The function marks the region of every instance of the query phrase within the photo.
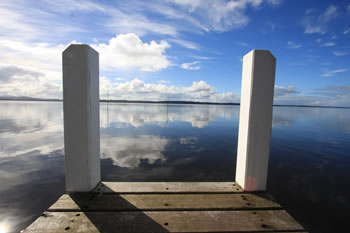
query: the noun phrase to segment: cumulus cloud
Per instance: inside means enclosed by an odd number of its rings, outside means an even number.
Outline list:
[[[301,47],[301,45],[293,42],[292,41],[288,41],[287,45],[288,43],[288,48],[296,49]]]
[[[23,42],[12,40],[0,40],[0,65],[8,67],[15,66],[17,70],[16,72],[18,73],[20,68],[24,72],[39,72],[41,80],[51,81],[53,82],[60,83],[62,79],[61,68],[61,59],[62,52],[66,47],[66,45],[61,44],[41,43]],[[7,70],[14,68],[6,68]]]
[[[68,46],[61,44],[39,43],[29,43],[7,40],[0,40],[0,64],[1,70],[0,75],[0,79],[3,84],[0,87],[0,95],[17,96],[27,96],[41,98],[62,98],[62,85],[61,60],[62,52]],[[100,52],[101,68],[107,70],[111,68],[131,68],[146,71],[155,71],[166,68],[170,63],[165,54],[165,50],[169,45],[165,42],[158,42],[152,41],[148,43],[142,41],[139,37],[134,34],[123,34],[113,38],[106,44],[101,43],[93,45]],[[115,78],[116,82],[112,82],[109,78],[105,77],[100,78],[101,91],[105,91],[102,98],[106,98],[107,90],[111,98],[140,100],[144,99],[153,100],[163,100],[168,97],[173,100],[189,100],[219,102],[237,102],[237,97],[231,93],[217,93],[212,86],[210,90],[190,91],[187,87],[183,87],[164,85],[166,81],[156,84],[146,83],[138,79],[122,82],[126,79]],[[199,82],[194,82],[192,89],[198,86],[210,85],[203,81]],[[196,67],[195,64],[189,64],[186,68],[190,68]]]
[[[150,43],[144,42],[136,35],[132,33],[126,34],[121,34],[109,40],[107,44],[102,43],[96,45],[92,45],[100,54],[101,66],[107,68],[134,68],[139,69],[142,71],[156,71],[167,68],[170,63],[165,54],[165,50],[171,46],[165,41],[161,41],[158,43],[152,40]]]
[[[38,77],[44,76],[43,75],[43,74],[39,72],[34,71],[25,69],[12,65],[8,66],[0,66],[0,82],[13,82],[15,78],[29,79],[30,79],[32,82],[34,78],[34,81],[38,79]]]
[[[180,65],[182,66],[179,66],[183,69],[192,70],[199,70],[200,68],[200,66],[199,65],[195,65],[200,63],[199,61],[195,61],[190,63],[184,63]]]
[[[102,99],[106,97],[108,91],[110,98],[116,99],[133,100],[152,100],[156,101],[171,100],[184,100],[199,101],[203,102],[207,101],[214,102],[238,102],[239,98],[231,92],[222,93],[218,93],[215,88],[210,85],[205,81],[193,82],[191,86],[185,86],[181,87],[162,84],[156,84],[148,83],[136,78],[130,81],[122,82],[112,82],[105,77],[100,77],[100,94]]]
[[[337,69],[335,70],[330,70],[325,72],[320,76],[325,77],[329,77],[333,76],[338,73],[341,73],[349,71],[346,69]]]
[[[61,83],[54,82],[46,79],[43,73],[12,65],[10,66],[2,65],[0,68],[0,96],[27,96],[40,98],[61,98],[62,94],[62,88]]]
[[[328,26],[331,21],[335,19],[338,15],[337,9],[334,5],[330,5],[325,11],[325,12],[319,15],[315,14],[315,10],[309,11],[311,10],[307,10],[304,17],[302,19],[300,23],[305,29],[304,32],[306,34],[314,34],[312,33],[325,34],[328,30]]]

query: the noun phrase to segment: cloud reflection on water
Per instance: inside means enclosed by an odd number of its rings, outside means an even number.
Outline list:
[[[107,104],[103,103],[101,106],[100,112],[101,116],[101,127],[106,128],[112,123],[118,123],[118,127],[124,127],[123,122],[126,126],[141,127],[147,124],[156,124],[160,126],[165,126],[169,123],[174,122],[189,122],[193,127],[204,128],[211,122],[219,118],[226,119],[230,119],[236,116],[238,118],[239,108],[235,106],[207,105],[177,105],[155,104],[109,104],[107,109]]]
[[[101,141],[101,159],[112,159],[114,165],[121,167],[133,168],[139,165],[141,160],[147,160],[148,164],[153,164],[157,161],[164,161],[165,158],[162,152],[165,148],[169,141],[169,140],[163,137],[156,136],[150,135],[143,135],[135,137],[111,137],[103,134]]]
[[[238,127],[239,106],[195,105],[133,104],[109,104],[101,103],[101,158],[103,178],[107,180],[131,180],[146,181],[157,180],[180,181],[233,180]],[[0,219],[8,219],[9,224],[18,230],[30,222],[32,218],[39,214],[64,191],[63,144],[63,125],[62,102],[22,102],[0,101],[0,176],[2,180],[0,187]],[[296,167],[294,160],[300,161],[296,166],[301,169],[302,165],[306,168],[298,172],[294,183],[297,188],[306,176],[304,171],[314,174],[318,172],[326,176],[331,168],[337,164],[337,174],[343,173],[346,178],[347,163],[341,162],[348,158],[350,127],[350,109],[334,109],[275,107],[273,116],[271,170],[271,174],[278,173],[269,181],[274,182],[280,179],[282,169],[285,177]],[[310,175],[308,182],[312,183],[314,178]],[[317,188],[309,188],[311,197],[315,195],[310,191]],[[339,196],[339,200],[343,203],[345,199]],[[333,183],[340,181],[328,179]],[[37,190],[45,190],[43,194]]]

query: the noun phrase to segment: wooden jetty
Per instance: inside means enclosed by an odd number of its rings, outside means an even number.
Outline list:
[[[279,204],[273,201],[263,193],[246,193],[237,185],[233,182],[102,182],[90,193],[72,193],[63,195],[40,217],[26,229],[24,233],[45,232],[92,232],[122,232],[126,233],[133,232],[306,232]]]
[[[98,53],[87,45],[71,45],[63,53],[63,83],[65,162],[66,193],[23,232],[31,232],[140,232],[306,232],[278,203],[272,200],[265,192],[266,188],[272,116],[272,106],[274,89],[276,58],[267,50],[253,50],[243,57],[242,84],[236,174],[235,182],[101,182],[100,160],[99,91],[99,64]]]

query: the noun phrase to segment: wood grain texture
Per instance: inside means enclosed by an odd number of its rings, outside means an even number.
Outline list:
[[[185,210],[226,209],[230,210],[237,209],[271,209],[282,208],[279,204],[253,194],[133,194],[105,195],[101,196],[84,193],[77,193],[75,194],[67,195],[62,195],[57,202],[52,205],[49,209],[49,211],[70,211],[74,210],[97,211],[145,210],[176,210],[178,209]]]
[[[148,212],[61,212],[50,212],[45,216],[40,217],[24,231],[25,233],[34,232],[89,232],[93,233],[98,232],[196,232],[227,232],[282,231],[300,231],[304,229],[283,210],[265,210],[263,211],[164,211],[158,212],[154,211]]]
[[[27,228],[24,232],[73,232],[77,233],[84,232],[136,232],[261,232],[306,232],[303,228],[266,193],[246,193],[238,186],[232,182],[107,182],[100,183],[91,193],[72,193],[63,195],[46,212]]]
[[[244,192],[238,185],[233,182],[101,182],[94,190],[94,192],[115,193],[220,193],[224,192],[231,193]]]

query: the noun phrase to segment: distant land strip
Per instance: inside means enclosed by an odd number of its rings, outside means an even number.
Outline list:
[[[188,104],[209,105],[240,105],[240,103],[222,103],[208,102],[186,101],[158,101],[136,100],[103,100],[103,99],[99,101],[101,102],[112,103],[132,103],[165,104]],[[50,99],[27,97],[23,96],[19,97],[8,96],[10,97],[4,96],[0,96],[0,101],[40,101],[45,102],[49,101],[54,102],[62,102],[62,99]],[[318,108],[333,108],[350,109],[350,107],[338,106],[329,106],[307,105],[287,105],[275,104],[272,106],[281,107],[297,107]]]

